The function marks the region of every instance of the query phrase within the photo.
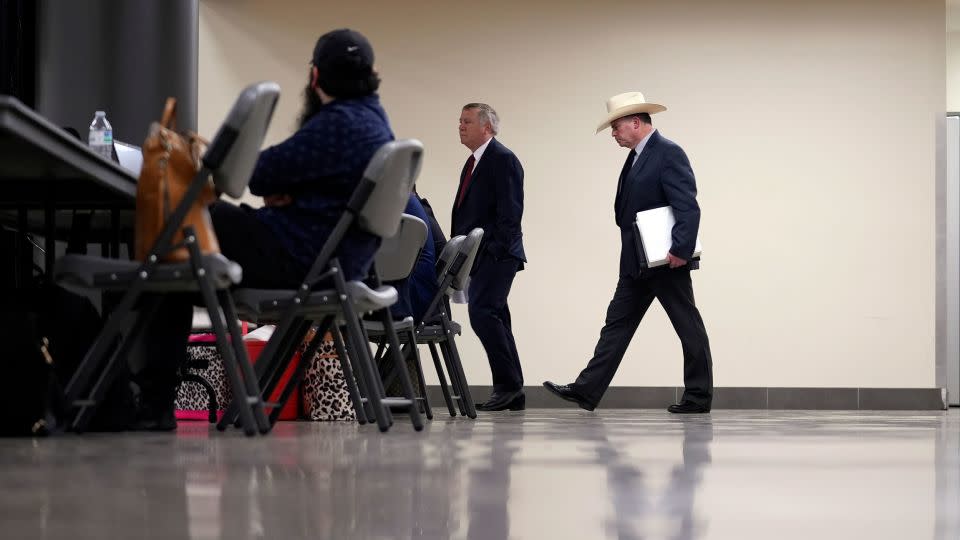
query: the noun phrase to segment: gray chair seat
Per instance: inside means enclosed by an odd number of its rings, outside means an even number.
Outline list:
[[[293,303],[292,299],[296,291],[291,289],[255,289],[245,288],[234,290],[233,297],[242,318],[255,322],[278,321],[284,312]],[[398,296],[396,289],[387,285],[374,289],[358,281],[347,282],[347,288],[357,312],[366,312],[386,308],[396,303]],[[340,308],[336,290],[328,289],[313,292],[308,296],[301,309],[308,314],[322,314],[338,312]]]
[[[383,335],[385,331],[383,323],[380,321],[368,320],[363,320],[364,328],[371,337]],[[394,321],[394,327],[398,332],[411,331],[415,328],[414,322],[412,317],[407,317],[401,321]],[[402,340],[404,336],[400,336]]]
[[[142,263],[135,261],[103,258],[98,256],[69,254],[62,257],[57,261],[54,272],[54,281],[68,289],[79,290],[99,289],[104,290],[125,290],[136,280],[141,279],[137,272]],[[153,274],[143,282],[143,290],[160,292],[169,291],[199,291],[199,286],[189,262],[163,263],[155,266]],[[226,289],[240,282],[242,278],[242,268],[220,254],[203,255],[204,265],[211,273],[214,286],[219,289]]]
[[[435,340],[444,337],[443,327],[438,323],[436,324],[428,324],[423,327],[421,331],[417,333],[418,340]],[[449,325],[452,332],[457,335],[460,335],[462,330],[461,325],[450,320]]]

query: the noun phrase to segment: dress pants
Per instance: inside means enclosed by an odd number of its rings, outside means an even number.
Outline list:
[[[510,257],[499,259],[483,252],[478,258],[468,288],[469,301],[468,308],[471,325],[486,351],[492,374],[494,393],[513,392],[523,388],[523,375],[512,329],[511,317],[507,300],[513,281],[520,267],[521,261]]]
[[[659,300],[670,320],[681,342],[684,360],[684,391],[682,400],[688,400],[707,407],[711,405],[713,390],[712,361],[707,334],[700,314],[695,304],[690,273],[689,269],[656,270],[651,276],[638,278],[621,276],[607,312],[606,320],[592,358],[572,387],[596,406],[609,386],[635,332],[654,298]]]

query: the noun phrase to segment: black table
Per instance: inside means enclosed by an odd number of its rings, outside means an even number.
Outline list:
[[[137,179],[131,172],[99,156],[69,133],[50,122],[11,96],[0,95],[0,222],[17,230],[18,246],[15,252],[21,257],[15,272],[17,283],[22,284],[29,280],[32,270],[32,258],[24,257],[26,233],[37,233],[44,237],[45,271],[53,269],[56,240],[68,238],[76,211],[98,210],[91,216],[90,242],[109,243],[112,256],[118,256],[121,233],[132,228]]]

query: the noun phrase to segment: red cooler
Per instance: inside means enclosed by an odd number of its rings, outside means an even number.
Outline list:
[[[286,404],[281,411],[279,416],[279,420],[296,420],[299,416],[300,390],[299,385],[292,393]],[[298,364],[300,360],[300,351],[295,354],[293,361],[289,365],[281,377],[280,383],[268,400],[270,402],[275,402],[279,400],[283,388],[294,375]],[[267,341],[248,340],[244,340],[251,363],[255,364],[259,356],[267,344]],[[268,416],[271,412],[268,408],[267,412]]]

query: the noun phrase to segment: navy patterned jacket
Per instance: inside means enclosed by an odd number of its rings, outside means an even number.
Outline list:
[[[387,116],[376,94],[360,98],[337,100],[323,106],[305,125],[286,140],[261,152],[249,185],[251,192],[259,196],[287,194],[294,199],[290,205],[278,207],[264,207],[256,210],[256,217],[273,230],[279,241],[303,267],[305,272],[310,267],[346,206],[347,201],[358,184],[370,159],[382,145],[394,139]],[[365,277],[379,242],[378,238],[352,228],[337,251],[347,279],[357,279]]]

